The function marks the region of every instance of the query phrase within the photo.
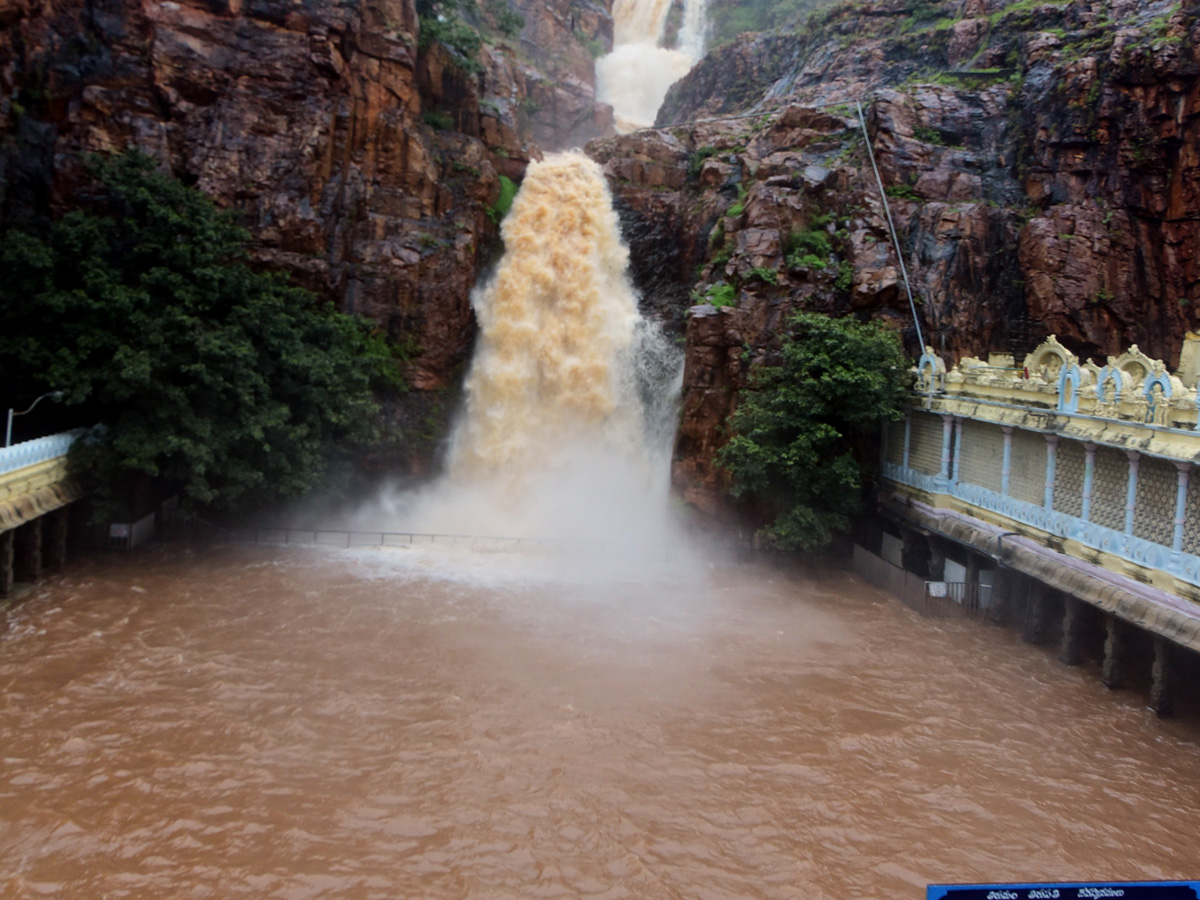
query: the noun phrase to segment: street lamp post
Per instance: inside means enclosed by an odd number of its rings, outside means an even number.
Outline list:
[[[4,446],[7,447],[11,446],[11,438],[13,418],[18,415],[23,415],[31,412],[36,405],[43,399],[49,397],[53,399],[58,399],[63,396],[63,392],[56,390],[44,394],[35,399],[31,405],[24,411],[16,412],[12,408],[8,409],[5,442]]]

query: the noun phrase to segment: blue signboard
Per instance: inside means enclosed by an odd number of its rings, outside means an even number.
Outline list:
[[[1200,881],[1180,882],[1109,882],[975,885],[928,885],[925,900],[1117,900],[1200,900]]]

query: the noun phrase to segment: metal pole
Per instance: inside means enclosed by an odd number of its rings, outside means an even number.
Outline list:
[[[887,197],[875,159],[869,134],[865,122],[861,101],[856,101],[860,126],[864,136],[867,150],[883,205],[904,282],[905,288],[920,346],[921,353],[925,353],[925,345],[914,299],[911,289],[907,269],[892,217]]]
[[[46,393],[38,397],[27,409],[20,412],[15,412],[11,407],[8,411],[6,428],[5,447],[11,446],[11,435],[13,418],[18,415],[23,415],[31,412],[41,400],[49,397],[57,399],[62,397],[63,391],[55,390]]]

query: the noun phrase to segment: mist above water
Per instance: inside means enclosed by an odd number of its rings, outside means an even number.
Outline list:
[[[445,478],[417,492],[385,492],[375,508],[358,514],[355,526],[396,530],[607,543],[656,552],[669,540],[668,480],[682,362],[681,353],[638,310],[637,297],[627,272],[629,252],[621,240],[618,219],[600,167],[582,153],[558,153],[531,164],[501,231],[506,251],[491,279],[472,296],[480,331],[465,389],[465,407],[453,431]]]
[[[661,47],[672,0],[617,0],[614,6],[614,51],[596,62],[597,99],[613,106],[619,131],[626,132],[653,125],[659,109],[671,85],[684,76],[703,55],[707,23],[707,0],[685,0],[676,49]]]

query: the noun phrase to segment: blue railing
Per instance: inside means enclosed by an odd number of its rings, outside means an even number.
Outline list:
[[[60,457],[65,456],[76,439],[83,433],[84,428],[48,436],[20,443],[0,449],[0,475]]]
[[[1027,502],[970,483],[954,482],[887,462],[882,470],[885,478],[930,493],[948,494],[970,505],[993,512],[1061,538],[1073,540],[1093,549],[1109,553],[1144,567],[1161,570],[1193,585],[1200,586],[1200,557],[1189,554],[1069,515]]]

